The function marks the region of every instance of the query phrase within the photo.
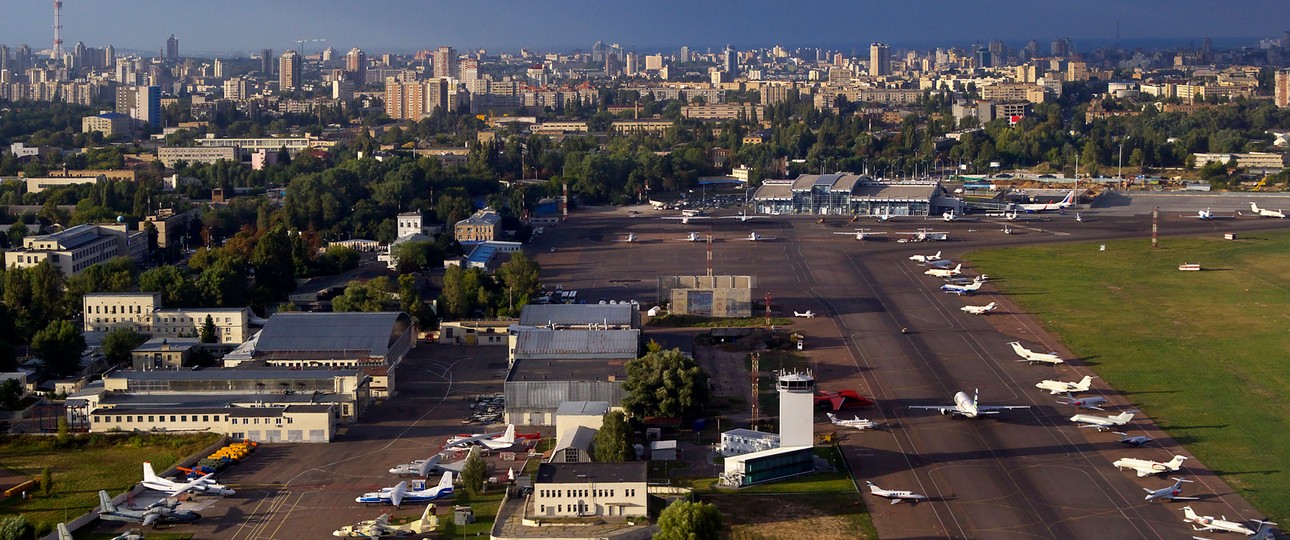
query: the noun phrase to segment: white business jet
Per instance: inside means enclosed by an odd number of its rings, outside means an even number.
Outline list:
[[[925,271],[924,273],[931,276],[945,278],[956,276],[962,274],[961,263],[953,268],[944,269],[940,268],[933,268]]]
[[[1205,516],[1197,515],[1189,505],[1182,508],[1185,515],[1185,522],[1192,524],[1194,530],[1201,531],[1235,532],[1247,535],[1254,535],[1255,531],[1240,523],[1228,520],[1224,515],[1221,519],[1217,519],[1212,516]]]
[[[1174,477],[1175,483],[1167,487],[1154,490],[1143,488],[1147,493],[1145,500],[1148,501],[1166,499],[1171,501],[1186,500],[1197,500],[1199,497],[1181,496],[1183,483],[1192,483],[1193,481],[1180,477]]]
[[[978,306],[973,306],[969,305],[961,307],[960,310],[970,314],[979,315],[983,315],[995,311],[998,305],[994,302],[990,302],[989,304]]]
[[[927,500],[927,496],[906,490],[889,490],[883,489],[871,482],[865,482],[869,488],[872,495],[890,499],[892,504],[896,504],[901,502],[907,500],[914,504],[920,501]]]
[[[1092,376],[1084,376],[1079,382],[1073,382],[1053,380],[1043,380],[1035,385],[1037,388],[1050,391],[1050,394],[1055,395],[1066,393],[1068,394],[1086,392],[1090,389],[1091,385]]]
[[[1117,415],[1109,416],[1103,416],[1084,414],[1076,414],[1070,418],[1071,421],[1080,424],[1084,424],[1078,427],[1085,428],[1094,428],[1100,431],[1105,431],[1117,427],[1126,425],[1134,416],[1133,412],[1127,411]]]
[[[1009,343],[1017,354],[1023,359],[1017,362],[1025,361],[1033,365],[1037,363],[1043,363],[1055,365],[1065,363],[1055,352],[1045,353],[1038,353],[1024,347],[1017,341]]]
[[[930,255],[925,255],[917,254],[909,257],[909,260],[922,264],[925,264],[941,259],[941,251],[939,251],[934,254]]]
[[[802,312],[794,311],[794,317],[800,317],[809,319],[813,319],[816,315],[810,310],[806,310],[808,311]]]
[[[1186,458],[1185,456],[1176,455],[1168,462],[1163,463],[1149,460],[1134,458],[1122,458],[1113,462],[1113,466],[1120,470],[1135,470],[1138,477],[1144,477],[1157,474],[1173,472],[1177,472]]]
[[[831,423],[837,426],[854,428],[862,431],[868,429],[873,429],[879,425],[874,421],[866,419],[862,419],[857,416],[850,420],[840,419],[832,413],[825,413]]]
[[[1017,406],[985,405],[980,405],[978,401],[979,395],[979,389],[972,397],[962,391],[958,392],[953,396],[954,404],[943,406],[911,406],[910,409],[936,410],[945,415],[951,415],[955,417],[974,418],[985,415],[997,414],[1003,410],[1030,409],[1029,405]]]
[[[1280,210],[1260,209],[1255,202],[1250,202],[1251,211],[1256,215],[1262,217],[1268,217],[1284,219],[1286,216],[1284,212]]]

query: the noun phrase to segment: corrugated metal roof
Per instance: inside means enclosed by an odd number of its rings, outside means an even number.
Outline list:
[[[401,312],[345,313],[290,313],[275,313],[267,322],[259,334],[255,349],[257,353],[301,351],[366,351],[371,357],[382,357],[388,353],[390,345],[411,326],[409,317]]]
[[[754,195],[754,200],[791,200],[792,196],[792,184],[778,184],[764,184],[758,188]]]
[[[863,184],[853,193],[852,198],[858,198],[888,200],[920,200],[925,201],[931,198],[936,192],[938,185],[930,182],[929,184]]]
[[[609,407],[609,403],[604,401],[568,401],[560,404],[556,412],[557,416],[562,415],[589,415],[602,416],[608,413]]]
[[[541,327],[551,324],[577,326],[593,324],[605,324],[617,326],[628,326],[634,321],[632,311],[637,308],[630,304],[532,304],[524,306],[518,323],[523,326]]]
[[[582,355],[621,355],[625,358],[635,358],[638,348],[640,331],[636,329],[622,330],[554,330],[539,328],[518,330],[514,354],[518,357],[548,356],[571,357]]]

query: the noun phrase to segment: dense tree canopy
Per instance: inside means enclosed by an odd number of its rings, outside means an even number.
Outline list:
[[[722,515],[715,505],[699,502],[694,502],[678,499],[670,504],[660,513],[657,524],[658,531],[654,538],[660,540],[719,540],[722,524]]]
[[[626,363],[627,379],[623,384],[624,395],[623,406],[634,418],[655,417],[668,417],[693,418],[700,414],[710,397],[710,392],[707,375],[694,360],[677,349],[672,349],[649,354]]]

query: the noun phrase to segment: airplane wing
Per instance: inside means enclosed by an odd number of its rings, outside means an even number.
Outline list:
[[[987,413],[1005,410],[1027,409],[1032,408],[1028,405],[1022,406],[987,405],[978,405],[977,407],[978,413]]]
[[[919,406],[910,406],[909,409],[930,410],[935,410],[942,413],[957,411],[957,407],[952,405],[944,406]]]
[[[400,506],[407,489],[407,485],[406,482],[399,482],[392,490],[390,494],[391,502],[396,508]]]
[[[143,517],[142,523],[145,527],[152,525],[157,522],[161,515],[160,511],[148,511]]]

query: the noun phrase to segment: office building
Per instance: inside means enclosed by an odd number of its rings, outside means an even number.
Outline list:
[[[480,242],[496,240],[500,232],[500,215],[489,207],[476,212],[470,217],[457,222],[454,226],[454,237],[459,242]]]
[[[134,408],[127,406],[95,409],[88,414],[90,433],[137,431],[169,433],[197,432],[218,433],[239,440],[272,443],[328,443],[335,435],[334,407],[330,405],[289,405],[284,407],[251,405],[240,407],[155,407]]]
[[[447,46],[443,46],[436,49],[433,53],[432,59],[433,67],[433,77],[438,78],[458,78],[457,73],[457,55],[453,48]]]
[[[166,60],[174,61],[179,59],[179,41],[172,33],[166,42]]]
[[[365,52],[356,47],[350,50],[346,55],[346,71],[348,74],[348,80],[353,82],[357,85],[361,86],[366,79],[367,65],[367,58]]]
[[[200,163],[211,164],[223,160],[233,162],[239,162],[239,152],[237,148],[231,147],[202,147],[180,146],[178,147],[161,147],[157,149],[157,157],[165,166],[170,167],[181,161],[190,164]]]
[[[1290,107],[1290,69],[1282,69],[1275,72],[1274,85],[1274,92],[1276,105],[1283,108]]]
[[[279,58],[279,89],[282,91],[296,90],[301,88],[302,63],[300,55],[295,50],[289,50]]]
[[[89,332],[101,331],[105,332],[120,327],[131,328],[147,332],[151,326],[153,313],[161,304],[160,293],[150,292],[102,293],[86,293],[82,299],[84,331]]]
[[[587,517],[598,516],[625,517],[630,516],[645,517],[648,509],[647,462],[628,462],[624,463],[545,463],[540,465],[533,486],[532,505],[532,515],[542,517]]]
[[[723,71],[728,74],[728,77],[732,80],[738,76],[738,64],[736,52],[731,45],[727,45],[724,51],[723,64]]]
[[[145,254],[148,245],[146,233],[139,231],[129,231],[125,224],[98,225],[93,224],[83,224],[50,234],[29,236],[23,239],[23,247],[4,252],[5,266],[27,268],[35,266],[46,260],[68,277],[79,274],[92,265],[105,262],[115,257],[126,256],[139,260]]]
[[[271,76],[274,72],[274,55],[272,49],[261,49],[260,54],[260,71],[262,75],[266,77]]]
[[[889,44],[874,42],[870,44],[869,75],[876,77],[888,76],[891,75],[891,56]]]

